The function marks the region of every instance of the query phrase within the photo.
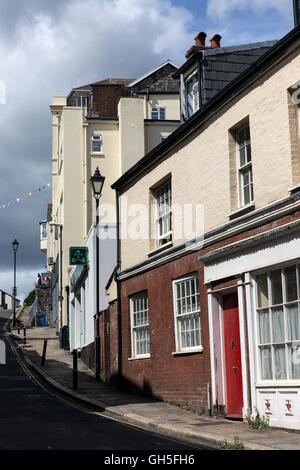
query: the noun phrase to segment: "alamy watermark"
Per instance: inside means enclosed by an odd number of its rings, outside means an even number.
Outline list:
[[[204,237],[204,204],[161,204],[158,211],[156,203],[147,205],[139,203],[129,204],[127,196],[122,196],[120,203],[120,229],[119,234],[121,240],[154,240],[171,238],[172,242],[183,243],[190,249],[199,248],[203,241]],[[115,217],[115,206],[110,204],[102,203],[99,207],[99,217],[101,225],[109,224]],[[114,232],[107,230],[105,238],[115,238]]]

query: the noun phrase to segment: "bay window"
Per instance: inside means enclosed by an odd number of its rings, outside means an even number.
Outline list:
[[[293,380],[300,379],[300,302],[299,265],[295,265],[290,267],[279,269],[256,276],[257,304],[258,347],[260,371],[260,378],[263,380]]]

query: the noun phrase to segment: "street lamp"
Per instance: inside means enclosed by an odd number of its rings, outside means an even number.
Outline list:
[[[100,314],[99,309],[99,239],[97,231],[96,233],[96,316],[96,376],[96,380],[99,381],[100,377],[100,322],[99,318]],[[103,184],[104,186],[105,177],[101,175],[98,167],[97,167],[94,174],[90,179],[93,191],[93,194],[96,200],[96,227],[98,230],[99,218],[99,201],[102,194]]]
[[[16,307],[15,309],[16,303],[16,296],[17,292],[16,283],[16,256],[19,244],[19,242],[15,239],[12,243],[13,250],[14,256],[14,278],[13,297],[13,326],[15,326],[16,322]]]

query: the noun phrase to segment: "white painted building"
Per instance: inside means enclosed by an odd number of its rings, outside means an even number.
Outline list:
[[[69,327],[70,349],[71,351],[75,349],[79,351],[94,342],[94,317],[96,313],[96,243],[99,243],[99,257],[101,261],[99,264],[99,310],[102,311],[108,307],[109,297],[106,293],[105,287],[116,265],[116,255],[117,251],[116,242],[116,224],[100,224],[97,230],[96,225],[92,225],[86,241],[84,245],[88,250],[88,266],[77,266],[72,269],[70,273],[69,302]]]

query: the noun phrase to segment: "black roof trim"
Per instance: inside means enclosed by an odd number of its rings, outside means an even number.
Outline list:
[[[256,61],[212,98],[200,109],[185,122],[180,126],[165,140],[147,154],[121,176],[111,187],[114,189],[119,189],[127,184],[143,170],[153,164],[163,156],[167,151],[171,150],[172,146],[187,135],[187,131],[191,132],[201,125],[204,120],[222,104],[235,95],[239,91],[240,86],[244,87],[247,80],[253,76],[258,75],[262,71],[264,66],[274,59],[295,40],[300,38],[300,26],[297,26],[279,41]]]
[[[163,120],[159,119],[144,119],[144,122],[149,122],[147,123],[151,122],[150,123],[152,122],[157,123],[166,123],[164,124],[171,123],[178,123],[176,124],[180,123],[180,120],[175,120],[167,119]]]

